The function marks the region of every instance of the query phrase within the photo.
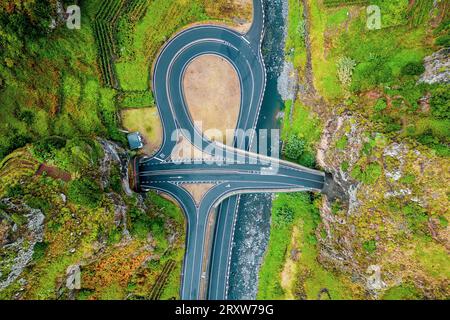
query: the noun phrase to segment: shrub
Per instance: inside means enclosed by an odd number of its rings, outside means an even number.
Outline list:
[[[153,221],[147,213],[137,208],[133,207],[129,211],[129,215],[131,219],[131,233],[136,237],[140,239],[145,239],[152,230]]]
[[[116,229],[111,230],[111,231],[108,236],[108,244],[116,244],[120,242],[122,238],[122,234],[121,231],[115,228]]]
[[[425,68],[421,62],[410,62],[403,66],[401,70],[401,74],[407,76],[417,76],[422,74],[425,70]]]
[[[24,191],[23,187],[19,184],[14,184],[16,185],[11,185],[6,188],[6,197],[11,198],[16,198],[23,197],[24,195]]]
[[[355,69],[354,74],[352,85],[352,90],[357,92],[370,89],[374,87],[380,86],[384,84],[388,84],[392,82],[393,78],[393,72],[391,67],[390,67],[386,58],[375,55],[370,55],[367,61],[358,64]]]
[[[51,207],[50,203],[45,199],[40,197],[35,197],[33,196],[26,200],[26,204],[30,207],[32,208],[41,210],[44,214],[48,211]]]
[[[355,166],[355,167],[351,172],[351,176],[355,179],[360,181],[366,184],[374,184],[378,179],[381,176],[382,170],[381,166],[377,163],[371,163],[364,169],[366,170],[362,170],[360,166]]]
[[[93,208],[97,207],[101,201],[102,195],[100,187],[97,182],[91,179],[87,178],[80,178],[82,179],[75,180],[69,183],[68,192],[68,196],[71,201],[77,204],[88,207]]]
[[[363,247],[365,251],[369,253],[369,254],[375,252],[376,248],[376,241],[374,240],[368,240],[363,243]]]
[[[33,145],[32,150],[33,155],[40,161],[45,162],[54,159],[57,150],[64,148],[66,144],[66,140],[61,138],[55,137],[51,137],[49,138],[40,140]]]
[[[339,80],[341,83],[345,88],[349,87],[352,81],[352,78],[353,72],[356,66],[356,61],[348,57],[342,57],[338,60],[337,64],[337,68],[338,68],[337,72]]]
[[[290,159],[294,160],[298,160],[303,154],[305,150],[305,146],[306,144],[304,140],[300,138],[295,135],[291,135],[287,140],[285,145],[284,152],[285,156]]]
[[[302,165],[308,167],[312,168],[316,166],[316,162],[315,155],[311,152],[304,152],[302,156],[300,157],[298,162]]]
[[[32,111],[28,110],[24,110],[26,111],[21,111],[18,116],[18,119],[24,122],[27,126],[31,126],[35,121],[35,115]]]
[[[370,141],[363,144],[362,153],[365,155],[369,155],[373,152],[372,151],[376,145],[376,141],[373,139],[370,140]]]
[[[450,47],[450,34],[446,34],[446,35],[441,36],[436,39],[435,44],[438,46],[446,47]]]
[[[45,256],[46,251],[48,247],[48,243],[46,242],[39,242],[34,245],[34,250],[33,255],[32,257],[34,261],[37,261],[41,259]]]
[[[380,112],[386,109],[387,105],[386,100],[384,99],[378,99],[377,103],[375,104],[374,109],[376,112]]]
[[[343,136],[337,141],[336,142],[336,148],[339,150],[343,150],[347,147],[348,141],[347,135],[346,137],[345,135]]]
[[[408,224],[410,230],[415,234],[426,234],[428,229],[427,226],[428,216],[425,210],[417,204],[413,203],[410,203],[404,207],[402,211],[405,218]]]
[[[273,220],[274,226],[278,227],[282,227],[287,225],[293,222],[294,218],[294,211],[291,207],[287,205],[283,205],[283,206],[274,211]]]
[[[441,85],[432,91],[432,96],[430,100],[431,111],[433,116],[437,118],[444,119],[450,119],[450,85]]]

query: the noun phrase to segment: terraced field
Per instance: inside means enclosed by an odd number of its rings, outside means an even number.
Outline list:
[[[361,5],[366,4],[369,2],[366,0],[324,0],[324,2],[325,6],[330,7],[334,7],[346,5]]]
[[[0,162],[0,195],[4,192],[5,188],[9,186],[10,182],[14,182],[20,179],[20,177],[27,176],[32,176],[38,170],[39,164],[25,148],[17,150],[6,157]]]
[[[150,300],[159,300],[161,297],[163,293],[165,286],[166,285],[171,273],[174,269],[176,265],[175,261],[171,260],[169,260],[165,264],[161,273],[152,289],[150,294],[149,297]]]

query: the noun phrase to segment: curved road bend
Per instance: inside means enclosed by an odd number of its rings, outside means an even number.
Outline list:
[[[266,75],[260,48],[264,21],[264,15],[261,0],[254,0],[254,17],[252,26],[248,33],[244,36],[226,28],[214,26],[204,26],[191,28],[176,35],[164,46],[156,62],[153,77],[153,85],[154,95],[163,124],[164,132],[163,143],[161,149],[150,161],[157,162],[168,158],[175,144],[170,139],[172,132],[177,128],[189,129],[194,126],[188,123],[180,124],[180,121],[190,119],[184,100],[180,94],[182,71],[195,56],[208,53],[216,53],[230,61],[238,72],[241,86],[241,111],[238,120],[238,127],[245,130],[255,127],[263,97]],[[219,212],[219,217],[225,217],[229,221],[233,220],[236,213],[238,197],[234,196],[224,201],[224,205]],[[210,277],[223,286],[227,272],[221,267],[228,265],[230,252],[224,257],[226,251],[221,248],[221,264],[212,264],[220,267],[216,277]],[[222,228],[222,243],[231,243],[231,237],[233,225],[228,223],[226,228]],[[184,117],[176,117],[175,112],[184,113]],[[215,44],[216,49],[208,48],[210,44]],[[178,100],[177,104],[171,101],[172,97]],[[229,249],[229,244],[221,246]],[[179,106],[176,111],[174,106]],[[171,93],[166,92],[169,88]],[[216,243],[213,247],[218,247]]]
[[[200,284],[205,277],[202,270],[203,254],[205,249],[205,235],[209,213],[225,199],[241,193],[255,192],[308,190],[321,191],[324,184],[324,174],[319,172],[282,162],[279,173],[271,175],[267,173],[277,160],[264,158],[248,153],[239,152],[245,163],[226,165],[208,165],[203,160],[191,165],[170,162],[170,155],[178,139],[171,139],[172,133],[177,129],[183,129],[188,131],[192,143],[203,150],[210,143],[193,124],[185,102],[182,83],[183,73],[190,61],[199,55],[208,54],[216,54],[228,60],[237,70],[241,87],[241,109],[237,127],[243,129],[254,128],[257,120],[265,86],[265,69],[260,50],[260,45],[264,19],[261,0],[254,0],[254,23],[248,34],[242,35],[226,28],[210,25],[194,27],[181,32],[171,39],[163,48],[156,62],[153,77],[153,88],[155,99],[162,122],[164,132],[163,143],[156,155],[150,158],[141,158],[136,168],[137,184],[141,191],[153,189],[168,193],[180,203],[187,220],[186,250],[183,269],[181,292],[181,299],[200,299]],[[180,186],[181,183],[199,183],[208,181],[217,184],[204,197],[198,206],[191,195]],[[216,237],[216,241],[213,245],[228,262],[230,246]],[[233,231],[231,223],[220,224],[223,219],[219,218],[216,234],[229,234]],[[226,288],[224,273],[219,273],[216,278],[212,273],[210,279],[213,284],[219,283],[222,288]],[[217,148],[211,151],[212,156],[222,158],[228,147],[217,144]],[[222,212],[235,214],[237,201],[232,199]],[[215,297],[224,298],[224,293],[219,289]],[[247,149],[246,145],[235,145],[236,148]]]

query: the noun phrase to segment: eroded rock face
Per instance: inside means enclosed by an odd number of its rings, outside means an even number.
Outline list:
[[[104,139],[99,139],[99,143],[100,143],[102,147],[104,152],[104,156],[101,161],[99,170],[101,175],[102,188],[105,188],[109,183],[110,174],[112,166],[119,166],[122,184],[122,188],[127,195],[131,196],[133,193],[130,188],[129,184],[128,173],[128,167],[129,159],[128,155],[124,149],[119,146],[115,143]]]
[[[294,67],[292,63],[288,61],[286,61],[278,79],[278,91],[284,101],[294,100],[297,95],[298,87],[298,71]]]
[[[450,48],[445,48],[436,52],[429,56],[424,59],[425,72],[421,77],[419,81],[425,83],[429,84],[442,83],[450,83]]]
[[[330,118],[327,123],[318,150],[317,160],[321,167],[332,174],[334,182],[344,196],[337,197],[324,195],[321,210],[322,226],[315,232],[319,242],[319,260],[323,265],[350,275],[355,283],[360,284],[364,289],[365,294],[374,299],[381,297],[386,290],[404,283],[414,283],[415,287],[420,289],[424,297],[437,299],[448,296],[448,281],[441,271],[438,275],[429,272],[428,261],[434,261],[436,252],[446,252],[450,246],[449,237],[449,228],[439,223],[439,219],[448,220],[448,188],[442,181],[448,181],[448,161],[436,156],[426,148],[411,141],[396,142],[380,134],[376,134],[367,122],[357,117],[344,114]],[[366,167],[371,162],[379,166],[376,179],[372,183],[357,181],[351,172],[355,166]],[[376,142],[370,152],[364,151],[369,139]],[[345,137],[345,148],[337,147],[337,142]],[[418,240],[425,235],[433,240],[429,242]],[[416,224],[421,218],[422,224]]]
[[[2,256],[0,263],[0,291],[7,287],[19,277],[31,261],[34,253],[34,247],[37,242],[42,242],[44,233],[44,221],[45,217],[41,210],[31,208],[20,202],[14,202],[9,199],[2,199],[0,204],[4,209],[2,210],[4,213],[0,219],[3,232],[0,249],[0,253]],[[15,222],[14,219],[20,219],[20,223]],[[20,218],[12,218],[13,215]]]

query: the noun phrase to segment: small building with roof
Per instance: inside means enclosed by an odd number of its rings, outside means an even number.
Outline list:
[[[143,139],[140,133],[138,132],[132,132],[134,133],[129,133],[127,136],[129,146],[131,150],[138,150],[143,148],[144,144]]]

